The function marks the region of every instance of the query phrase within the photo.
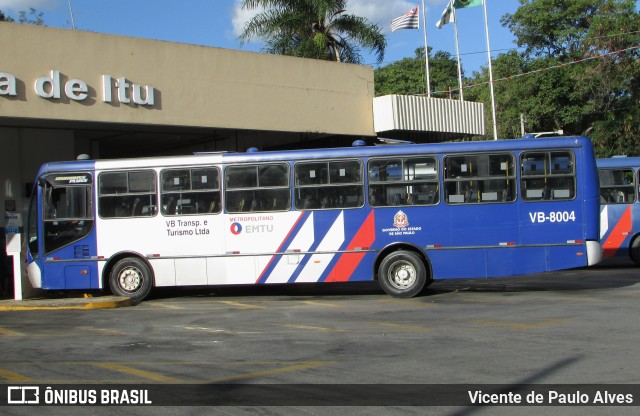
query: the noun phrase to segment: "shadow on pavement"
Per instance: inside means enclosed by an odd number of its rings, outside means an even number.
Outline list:
[[[421,296],[430,296],[458,291],[479,292],[518,292],[541,291],[575,291],[626,287],[640,283],[640,269],[634,266],[627,265],[610,265],[521,276],[477,279],[450,279],[437,281],[427,288]],[[376,282],[355,282],[351,283],[292,284],[225,286],[212,287],[156,288],[148,299],[160,299],[180,297],[212,297],[277,296],[279,300],[285,301],[291,298],[366,295],[385,295]]]

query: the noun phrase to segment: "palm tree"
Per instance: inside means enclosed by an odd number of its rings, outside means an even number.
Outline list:
[[[376,55],[378,63],[383,62],[386,40],[379,27],[364,18],[346,13],[346,0],[243,0],[242,5],[243,9],[255,9],[260,7],[264,10],[252,18],[246,25],[240,39],[243,44],[255,36],[265,39],[264,51],[269,53],[353,63],[361,63],[360,46],[372,50]]]

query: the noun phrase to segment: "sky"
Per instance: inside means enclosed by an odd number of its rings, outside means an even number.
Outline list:
[[[27,11],[32,7],[42,12],[46,26],[72,29],[71,8],[76,29],[102,33],[257,52],[261,51],[263,44],[258,40],[242,45],[238,39],[244,25],[256,11],[241,10],[240,0],[22,0],[0,0],[0,8],[4,13],[17,19],[19,10]],[[390,20],[405,13],[417,5],[422,7],[422,0],[347,0],[347,13],[365,17],[382,28],[387,40],[387,46],[383,66],[407,57],[414,57],[416,48],[424,46],[422,14],[420,18],[420,30],[399,30],[392,33],[390,29]],[[484,27],[484,15],[482,6],[459,10],[457,14],[459,46],[462,65],[467,76],[487,65],[487,48]],[[514,13],[520,4],[519,0],[486,0],[491,51],[494,58],[499,54],[515,48],[514,38],[509,30],[501,26],[499,19],[507,13]],[[435,51],[446,51],[455,56],[455,45],[453,25],[449,23],[438,30],[435,26],[449,0],[424,0],[427,13],[427,30],[428,44]],[[363,64],[378,67],[375,56],[362,49]]]

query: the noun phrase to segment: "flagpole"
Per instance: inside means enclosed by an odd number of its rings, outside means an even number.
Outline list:
[[[484,0],[483,3],[485,23],[485,29],[487,49],[488,64],[489,74],[489,80],[492,108],[493,127],[494,135],[494,140],[498,140],[496,113],[494,90],[493,80],[492,65],[491,50],[489,37],[487,8],[486,4],[488,0]]]
[[[454,1],[452,0],[450,3],[452,10],[454,30],[456,51],[458,71],[458,79],[459,93],[460,101],[464,100],[463,94],[462,81],[462,75],[460,57],[459,45],[458,40],[457,19],[456,14],[456,10],[454,6]]]
[[[68,0],[68,4],[71,20],[72,29],[75,30],[76,30],[73,13],[71,4],[71,0]]]
[[[425,49],[425,61],[426,83],[426,92],[428,97],[431,97],[430,78],[429,62],[428,55],[429,51],[428,50],[427,31],[426,20],[426,10],[424,0],[422,0],[423,20],[424,41]]]

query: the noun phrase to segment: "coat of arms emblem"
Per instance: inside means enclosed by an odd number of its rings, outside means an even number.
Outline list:
[[[408,226],[409,224],[408,218],[406,214],[402,211],[399,211],[395,214],[394,219],[394,226],[399,228],[403,228]]]

